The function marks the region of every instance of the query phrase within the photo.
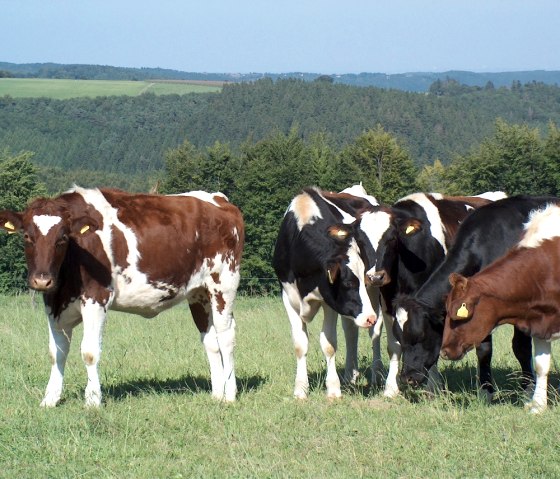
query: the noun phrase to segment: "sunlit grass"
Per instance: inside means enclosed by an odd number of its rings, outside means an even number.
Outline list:
[[[489,405],[476,395],[476,361],[472,352],[462,362],[441,364],[449,388],[435,398],[418,392],[392,401],[384,399],[379,390],[370,390],[365,379],[371,354],[365,331],[360,337],[360,366],[364,376],[354,390],[345,389],[342,401],[326,401],[324,386],[324,363],[318,342],[319,317],[311,325],[311,350],[309,356],[311,389],[308,401],[292,399],[295,364],[287,319],[279,298],[239,298],[236,304],[237,333],[236,364],[239,393],[238,402],[227,406],[210,398],[208,365],[198,334],[186,307],[180,306],[151,320],[110,312],[100,369],[104,398],[101,410],[84,409],[83,397],[86,375],[79,353],[81,327],[77,328],[68,362],[63,403],[51,411],[38,408],[48,379],[47,326],[40,302],[34,307],[28,296],[0,298],[0,477],[454,477],[559,477],[558,432],[560,414],[557,393],[550,387],[551,408],[541,416],[530,416],[522,407],[517,378],[518,367],[510,348],[511,329],[498,329],[493,363],[498,390],[494,404]],[[558,372],[554,366],[550,385],[558,387]],[[343,346],[337,362],[342,370],[344,357]]]

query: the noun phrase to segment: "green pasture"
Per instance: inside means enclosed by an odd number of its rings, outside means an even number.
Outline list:
[[[35,97],[47,97],[57,99],[66,99],[80,97],[89,97],[123,95],[134,96],[149,92],[159,95],[216,92],[221,90],[220,86],[191,84],[182,82],[121,81],[101,80],[38,79],[5,78],[0,78],[0,97],[8,95],[14,98]]]
[[[391,400],[384,399],[378,389],[370,390],[365,379],[371,352],[365,330],[360,338],[360,364],[364,375],[355,389],[345,389],[343,400],[327,402],[324,389],[324,363],[319,346],[320,318],[312,322],[309,361],[311,388],[309,400],[299,401],[292,398],[295,364],[288,324],[280,298],[239,298],[236,304],[237,333],[236,364],[239,393],[238,402],[227,406],[210,398],[209,375],[205,354],[187,308],[180,306],[150,320],[111,311],[105,333],[100,373],[104,397],[100,410],[84,409],[82,396],[87,376],[79,354],[81,327],[77,327],[67,367],[63,402],[56,409],[39,409],[50,367],[47,351],[47,326],[39,296],[35,303],[26,295],[18,297],[0,296],[0,477],[37,478],[199,478],[363,478],[509,478],[560,477],[560,405],[556,391],[559,375],[555,364],[552,371],[549,410],[539,416],[531,416],[523,409],[516,376],[518,368],[510,348],[511,328],[503,327],[497,331],[493,364],[499,392],[490,406],[477,397],[475,360],[473,352],[460,362],[441,364],[449,388],[434,398],[418,393]],[[344,350],[341,346],[338,364],[343,367]]]

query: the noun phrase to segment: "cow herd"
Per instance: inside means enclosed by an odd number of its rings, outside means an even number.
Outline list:
[[[308,397],[307,353],[309,348],[308,325],[321,309],[324,314],[319,342],[326,361],[326,391],[329,398],[341,397],[341,382],[336,369],[337,319],[340,314],[347,348],[343,381],[353,384],[358,376],[358,336],[361,328],[369,330],[373,351],[371,384],[381,382],[380,334],[385,325],[389,360],[383,395],[394,398],[403,386],[439,388],[438,358],[460,360],[470,349],[476,349],[481,390],[491,398],[494,391],[491,372],[492,330],[500,324],[513,324],[512,350],[520,365],[523,389],[535,389],[528,406],[532,413],[542,412],[547,406],[547,377],[550,367],[550,342],[560,336],[560,283],[554,274],[560,267],[560,198],[519,196],[508,197],[498,191],[469,197],[414,193],[390,205],[382,205],[357,184],[337,194],[310,187],[295,195],[283,217],[273,255],[273,267],[282,288],[282,300],[289,320],[296,359],[295,398]],[[235,326],[233,304],[239,283],[244,230],[241,212],[220,193],[193,192],[177,195],[133,194],[111,189],[75,188],[55,198],[37,198],[22,212],[0,210],[0,229],[23,236],[29,287],[42,293],[49,324],[49,349],[53,366],[41,406],[54,407],[61,399],[65,366],[74,327],[83,322],[81,353],[87,371],[86,406],[101,405],[101,389],[98,372],[103,330],[109,308],[150,317],[183,301],[187,301],[209,360],[213,397],[234,402],[237,390],[234,363]]]

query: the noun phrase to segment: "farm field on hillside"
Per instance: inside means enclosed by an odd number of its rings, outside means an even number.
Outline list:
[[[392,477],[560,477],[559,443],[560,405],[556,392],[559,376],[555,363],[551,371],[550,409],[540,416],[532,417],[522,408],[516,378],[518,367],[510,348],[511,328],[497,329],[493,365],[499,393],[491,406],[479,399],[474,388],[476,371],[474,353],[457,363],[444,362],[441,367],[449,389],[433,398],[417,393],[391,401],[383,398],[380,390],[369,390],[364,376],[354,390],[346,389],[341,401],[327,402],[324,387],[324,361],[319,347],[320,317],[311,322],[309,364],[311,391],[307,401],[292,399],[295,364],[288,323],[280,298],[238,298],[235,311],[237,323],[236,371],[239,389],[238,402],[227,406],[210,399],[208,363],[187,306],[179,306],[151,320],[111,311],[105,332],[100,372],[104,397],[100,410],[85,410],[82,400],[87,375],[79,354],[82,328],[76,328],[66,370],[66,383],[62,404],[48,411],[39,408],[50,369],[47,342],[47,325],[40,298],[24,295],[17,297],[0,296],[0,390],[0,477],[88,477],[331,477],[335,478]],[[371,354],[366,331],[360,335],[360,369],[366,375]],[[337,358],[339,370],[343,369],[344,353],[342,332],[339,326],[340,353]]]
[[[151,92],[158,95],[217,92],[221,90],[220,86],[213,84],[193,84],[186,82],[128,81],[94,80],[39,79],[4,78],[0,80],[0,96],[8,95],[15,98],[36,97],[45,97],[57,99],[66,99],[80,97],[89,97],[123,95],[136,96],[147,92]]]

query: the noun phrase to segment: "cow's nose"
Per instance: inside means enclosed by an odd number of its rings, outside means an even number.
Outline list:
[[[41,273],[31,277],[29,282],[32,289],[39,291],[46,291],[51,288],[53,284],[53,280],[52,276],[46,273]]]
[[[387,272],[383,269],[384,270],[372,271],[370,270],[367,274],[367,276],[370,282],[375,286],[382,286],[387,284],[390,280],[390,278]]]
[[[443,359],[448,359],[448,353],[445,349],[441,349],[440,353],[440,357]]]

